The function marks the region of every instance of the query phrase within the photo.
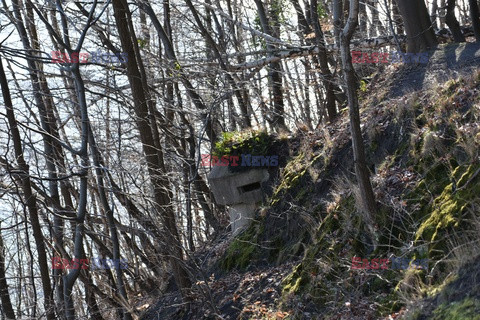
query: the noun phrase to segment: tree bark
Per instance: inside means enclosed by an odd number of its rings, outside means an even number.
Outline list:
[[[89,163],[88,146],[89,116],[88,115],[84,82],[80,73],[79,66],[79,62],[71,66],[71,70],[75,83],[75,90],[77,95],[81,122],[81,146],[78,154],[81,160],[82,169],[80,173],[80,188],[79,192],[80,196],[78,202],[74,238],[74,258],[80,259],[84,258],[83,242],[85,229],[84,223],[87,211],[88,189],[88,167]],[[65,313],[68,320],[75,320],[75,314],[74,303],[72,297],[73,287],[80,273],[80,268],[73,269],[67,274],[63,276],[63,289]]]
[[[100,311],[99,308],[95,295],[94,291],[90,288],[93,283],[92,279],[91,278],[89,274],[87,278],[88,279],[82,279],[83,284],[84,282],[85,294],[85,301],[87,306],[87,310],[89,314],[89,319],[94,320],[104,320]]]
[[[0,231],[0,295],[1,307],[7,319],[8,320],[14,320],[16,319],[15,315],[11,301],[10,296],[8,289],[8,284],[6,279],[5,266],[4,245],[2,236]],[[0,67],[3,73],[3,68],[1,65],[1,59],[0,62]]]
[[[334,25],[336,36],[341,52],[342,66],[346,88],[349,108],[350,124],[354,161],[355,172],[359,187],[362,201],[362,210],[366,213],[368,217],[365,222],[370,229],[375,239],[376,237],[376,232],[373,227],[373,224],[376,220],[378,211],[372,186],[370,180],[370,174],[367,166],[363,139],[360,124],[360,119],[358,97],[357,92],[358,86],[352,62],[350,50],[350,42],[353,34],[358,22],[358,4],[359,0],[350,0],[350,5],[349,16],[344,27],[340,11],[340,0],[335,0],[334,9]]]
[[[285,123],[284,112],[283,83],[281,66],[280,62],[272,62],[269,66],[268,74],[273,100],[273,116],[271,122],[272,126],[276,129],[288,130]],[[263,32],[271,36],[274,35],[262,1],[258,0],[254,0],[256,5],[260,20],[261,27]],[[267,51],[275,51],[275,46],[267,40],[266,41]]]
[[[140,2],[141,9],[145,11],[150,18],[164,46],[166,55],[169,63],[174,71],[175,69],[178,73],[180,80],[185,87],[190,98],[196,107],[200,110],[206,111],[207,108],[199,94],[195,90],[193,86],[186,76],[184,75],[181,67],[177,60],[174,48],[168,36],[157,17],[157,16],[148,2],[148,0],[144,2]],[[205,113],[204,117],[206,132],[213,146],[217,139],[218,135],[213,126],[212,119]]]
[[[89,125],[89,141],[96,175],[98,195],[106,217],[108,224],[112,246],[113,259],[117,262],[115,270],[115,277],[117,292],[128,302],[128,297],[126,293],[125,288],[122,269],[120,267],[120,258],[121,258],[117,227],[116,226],[113,211],[108,201],[104,179],[105,173],[102,169],[104,166],[91,128]],[[128,310],[122,309],[120,311],[124,320],[132,320],[132,317]]]
[[[227,66],[223,60],[220,50],[207,29],[203,24],[195,7],[190,0],[185,0],[201,32],[215,57],[218,61],[221,67],[225,72],[226,77],[236,97],[240,108],[242,113],[242,126],[245,128],[251,127],[251,123],[250,118],[248,115],[247,103],[243,98],[242,92],[239,88],[240,86],[239,81],[235,81],[233,77],[228,71]]]
[[[372,13],[372,25],[370,33],[370,37],[375,37],[379,35],[386,34],[387,34],[387,30],[386,29],[380,20],[379,11],[377,4],[380,0],[368,0],[369,7]]]
[[[340,91],[333,82],[333,77],[331,73],[330,69],[328,65],[328,61],[327,52],[325,46],[324,35],[320,24],[317,9],[316,11],[318,5],[317,0],[311,0],[311,11],[313,28],[315,33],[316,43],[318,47],[318,58],[322,74],[323,82],[326,92],[326,106],[329,119],[330,122],[333,122],[336,118],[338,114],[337,112],[336,103],[335,90]]]
[[[24,158],[22,143],[16,120],[6,77],[1,59],[0,60],[0,81],[8,121],[16,159],[19,168],[22,172],[18,178],[21,183],[24,194],[25,202],[29,212],[36,246],[42,284],[44,292],[45,310],[47,315],[47,319],[51,320],[55,319],[54,310],[54,305],[52,297],[52,289],[49,276],[48,263],[44,238],[41,228],[38,215],[39,211],[37,205],[36,197],[32,190],[31,183],[29,176],[29,167]],[[40,92],[38,85],[34,80],[35,76],[34,69],[31,64],[30,69],[33,86]],[[17,15],[17,19],[21,19],[18,3],[13,0],[15,14]],[[17,28],[24,31],[20,34],[27,35],[21,20],[17,23]],[[25,42],[27,39],[22,37]]]
[[[359,18],[358,35],[361,37],[367,37],[368,33],[368,28],[367,24],[368,20],[366,6],[366,1],[361,1],[359,4]],[[346,4],[349,1],[345,1]],[[369,26],[372,27],[372,25]]]
[[[480,40],[480,17],[479,8],[477,0],[469,0],[470,12],[470,16],[472,21],[472,25],[473,27],[476,40],[478,43]]]
[[[402,16],[407,36],[407,53],[416,53],[426,51],[437,46],[438,44],[424,0],[396,0],[401,16]]]
[[[396,25],[396,33],[399,34],[404,34],[404,27],[400,12],[398,8],[397,1],[398,0],[390,0],[391,2],[392,13],[393,19]]]
[[[438,0],[432,0],[432,7],[430,16],[433,28],[436,30],[438,30],[437,18],[438,6]]]
[[[445,14],[446,0],[440,0],[440,6],[439,4],[438,14],[440,18],[440,22],[439,29],[441,29],[445,28]]]
[[[445,18],[446,23],[451,31],[455,42],[464,42],[466,41],[461,29],[460,25],[458,21],[455,16],[455,9],[456,1],[454,0],[448,0],[447,3],[447,7],[446,20]]]
[[[48,183],[53,212],[57,214],[60,207],[60,196],[58,190],[58,181],[57,164],[59,171],[64,172],[61,167],[66,167],[62,148],[58,141],[60,141],[54,111],[55,105],[53,100],[53,96],[48,86],[42,64],[36,64],[38,70],[37,75],[43,98],[43,103],[41,97],[36,97],[42,128],[46,133],[42,137],[44,144],[45,160],[49,179]],[[32,48],[35,50],[40,50],[39,41],[34,20],[34,14],[31,2],[27,2],[26,5],[27,18],[26,22],[31,41]],[[64,309],[62,296],[63,284],[60,269],[54,269],[53,274],[55,289],[52,293],[57,295],[56,308],[58,314],[64,314]],[[64,220],[55,214],[54,221],[53,235],[55,239],[55,249],[59,251],[63,249],[64,244],[63,239]],[[64,192],[64,203],[73,210],[73,206],[69,194]],[[53,256],[56,256],[54,251]]]
[[[309,35],[313,30],[315,34],[315,40],[307,39],[307,43],[316,45],[318,49],[317,58],[313,60],[319,63],[322,81],[326,92],[326,105],[329,121],[331,122],[335,120],[337,116],[336,101],[335,90],[339,92],[339,96],[343,94],[338,86],[332,81],[333,79],[332,74],[328,65],[328,57],[324,39],[324,35],[320,24],[317,10],[318,4],[318,0],[311,0],[307,7],[310,17],[311,18],[307,19],[298,1],[299,0],[290,0],[297,13],[297,19],[304,36]],[[308,87],[305,94],[308,96]],[[319,115],[320,120],[322,117],[323,113]],[[343,99],[341,96],[339,100]]]
[[[154,141],[150,118],[154,116],[149,109],[148,104],[150,100],[146,80],[139,71],[141,60],[138,53],[138,46],[131,19],[131,13],[125,0],[112,0],[114,15],[123,49],[129,58],[127,62],[127,75],[132,91],[135,106],[136,120],[138,131],[139,129],[144,154],[146,159],[150,178],[154,191],[156,210],[161,216],[167,232],[163,238],[170,254],[170,262],[172,267],[175,280],[184,298],[188,299],[187,294],[191,284],[188,274],[182,263],[183,259],[182,246],[179,235],[171,202],[171,195],[169,191],[163,160],[159,158],[159,154]]]

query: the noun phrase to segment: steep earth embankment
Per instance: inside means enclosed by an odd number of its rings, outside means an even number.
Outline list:
[[[363,83],[360,90],[362,107],[361,118],[369,165],[380,212],[374,221],[369,221],[359,204],[353,169],[347,112],[343,111],[338,120],[313,132],[299,131],[292,137],[279,135],[268,152],[275,152],[282,158],[280,170],[272,178],[268,196],[250,227],[234,239],[223,234],[197,256],[198,281],[192,290],[194,301],[187,310],[179,306],[179,295],[174,292],[164,294],[145,314],[143,319],[382,319],[396,318],[417,319],[480,319],[479,270],[480,238],[480,72],[480,46],[476,44],[443,46],[431,54],[428,65],[389,66],[373,75],[369,83]],[[373,259],[389,259],[388,269],[378,268]],[[391,261],[400,257],[408,264],[392,269]],[[351,260],[355,258],[365,259],[355,269]],[[375,240],[370,232],[372,224],[380,236]],[[409,261],[427,261],[423,267]]]

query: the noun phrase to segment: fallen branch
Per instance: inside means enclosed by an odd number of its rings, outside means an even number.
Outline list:
[[[277,62],[284,59],[290,59],[298,57],[314,55],[318,54],[319,50],[318,46],[305,46],[296,48],[280,49],[273,51],[263,51],[271,56],[261,59],[230,66],[228,67],[229,71],[236,72],[256,68],[260,68],[274,62]],[[352,50],[380,48],[386,46],[395,46],[396,44],[394,36],[382,36],[375,38],[363,39],[352,41]],[[454,40],[451,31],[447,28],[436,31],[436,36],[445,40]],[[472,36],[474,35],[472,27],[466,26],[461,28],[465,37]],[[407,37],[404,35],[396,35],[397,38],[400,44],[406,43]],[[330,44],[326,46],[326,50],[331,51],[337,51],[338,49],[335,44]],[[260,52],[244,53],[243,56],[257,54]]]
[[[282,49],[269,52],[271,56],[257,60],[235,65],[230,65],[228,70],[233,72],[262,67],[274,62],[276,62],[285,59],[290,59],[298,57],[314,55],[318,54],[319,50],[318,46],[303,46],[305,47],[300,47],[288,49]],[[352,42],[352,46],[357,49],[364,48],[376,48],[391,45],[395,45],[395,38],[392,36],[377,37],[379,38],[364,39]],[[334,44],[326,45],[326,49],[330,51],[335,51],[339,49]],[[406,36],[400,35],[396,37],[402,42],[406,42]]]

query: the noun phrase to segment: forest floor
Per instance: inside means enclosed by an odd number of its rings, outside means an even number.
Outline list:
[[[478,149],[480,144],[480,44],[467,43],[443,45],[431,53],[428,65],[403,65],[387,66],[375,73],[361,91],[362,123],[375,192],[386,218],[374,226],[379,230],[391,224],[390,234],[380,239],[380,249],[370,249],[371,240],[363,231],[368,223],[355,204],[355,188],[352,182],[353,165],[348,126],[348,112],[344,109],[336,122],[312,132],[299,131],[286,142],[290,147],[287,164],[280,166],[275,184],[255,223],[246,231],[234,239],[225,233],[197,253],[198,276],[191,295],[193,301],[187,310],[179,295],[174,289],[156,298],[141,319],[435,319],[480,319],[480,259],[479,228],[469,233],[465,223],[467,214],[473,213],[473,224],[480,224],[479,209],[480,169]],[[358,272],[351,270],[352,256],[377,257],[390,255],[428,258],[429,270],[362,270]],[[450,236],[457,247],[438,242]],[[455,230],[465,232],[465,238],[457,237]],[[457,251],[458,246],[468,246],[469,250]]]

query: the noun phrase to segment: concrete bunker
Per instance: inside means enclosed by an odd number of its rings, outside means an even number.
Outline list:
[[[231,227],[234,236],[245,227],[249,225],[253,218],[256,210],[258,206],[263,199],[262,183],[267,182],[269,175],[267,168],[251,168],[244,170],[232,170],[227,166],[214,166],[208,177],[211,186],[211,190],[217,203],[228,206]]]

